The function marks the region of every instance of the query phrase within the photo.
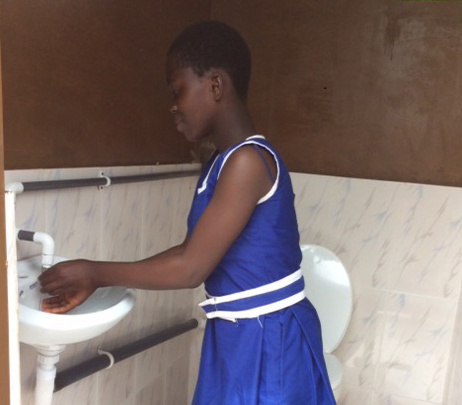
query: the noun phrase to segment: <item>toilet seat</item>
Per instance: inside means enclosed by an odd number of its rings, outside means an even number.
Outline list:
[[[346,270],[339,258],[331,251],[321,246],[315,245],[301,245],[303,257],[301,267],[305,281],[305,293],[307,297],[316,309],[321,323],[322,329],[323,348],[325,353],[331,353],[336,349],[343,338],[346,332],[351,316],[353,304],[352,291],[350,279]]]
[[[324,355],[328,375],[335,399],[339,401],[342,389],[341,384],[343,376],[342,364],[332,352],[336,349],[346,333],[351,316],[353,304],[353,297],[350,279],[345,268],[337,256],[329,250],[323,247],[315,245],[301,245],[302,257],[301,269],[305,279],[305,294],[317,311],[321,323]]]
[[[324,353],[324,357],[329,378],[332,388],[334,389],[340,386],[342,380],[343,374],[342,366],[340,362],[337,357],[331,354]]]

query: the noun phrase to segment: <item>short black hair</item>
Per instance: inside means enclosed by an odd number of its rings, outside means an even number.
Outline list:
[[[167,52],[167,57],[173,57],[180,68],[190,67],[200,78],[212,68],[223,69],[230,77],[237,93],[244,101],[247,97],[247,94],[251,71],[251,58],[250,51],[245,41],[242,37],[235,29],[224,23],[218,21],[210,20],[194,24],[183,31],[179,35],[173,42]]]

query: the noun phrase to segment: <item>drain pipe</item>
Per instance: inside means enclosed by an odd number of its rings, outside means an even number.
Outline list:
[[[35,346],[38,352],[36,376],[35,399],[34,405],[51,405],[54,388],[54,383],[56,375],[56,364],[59,360],[59,354],[65,349],[65,345],[52,345],[54,346],[42,347]]]

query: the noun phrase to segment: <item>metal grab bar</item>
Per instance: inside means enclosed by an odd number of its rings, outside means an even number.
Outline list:
[[[76,382],[101,370],[112,367],[112,365],[125,359],[148,349],[173,338],[198,327],[199,323],[197,319],[193,318],[185,322],[147,336],[138,340],[95,357],[84,362],[57,373],[55,378],[54,393]]]
[[[19,194],[23,192],[32,191],[49,190],[95,186],[104,187],[108,185],[159,180],[194,176],[199,175],[200,171],[198,170],[183,171],[159,173],[142,174],[138,175],[108,177],[103,175],[101,177],[93,178],[86,178],[62,180],[33,181],[29,182],[14,182],[6,185],[6,191],[12,191]]]

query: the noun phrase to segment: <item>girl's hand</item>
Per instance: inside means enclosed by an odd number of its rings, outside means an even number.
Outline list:
[[[41,292],[53,295],[53,297],[42,300],[42,309],[47,312],[58,313],[64,313],[69,311],[84,302],[97,288],[92,277],[92,270],[91,261],[83,260],[73,260],[58,263],[40,275],[38,279],[41,285]]]
[[[65,313],[69,311],[83,303],[95,290],[79,290],[77,291],[72,291],[63,293],[49,298],[43,299],[41,305],[41,309],[46,312],[55,313]]]

